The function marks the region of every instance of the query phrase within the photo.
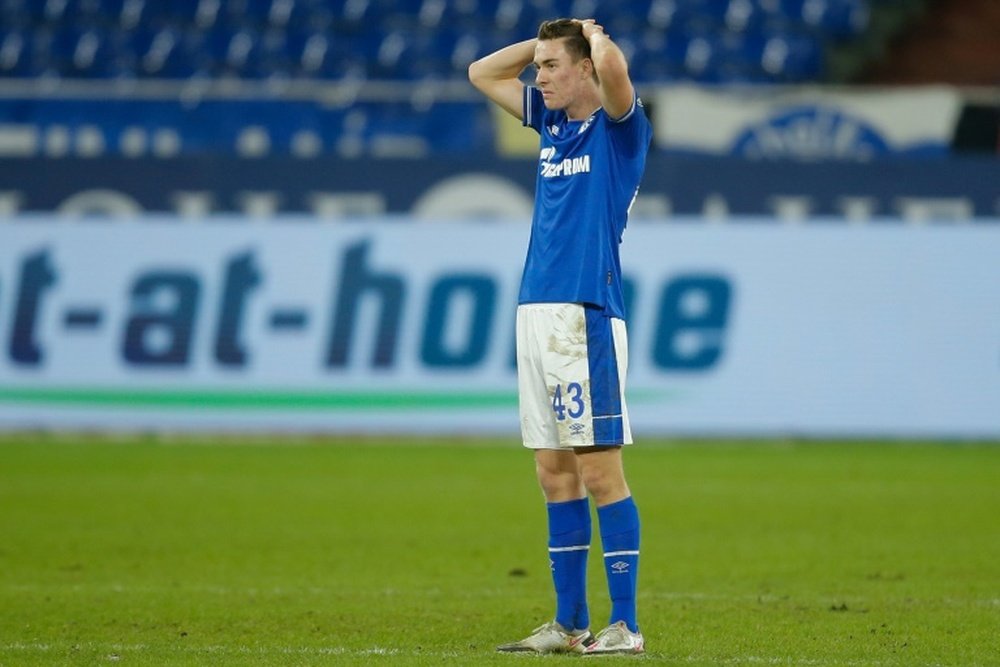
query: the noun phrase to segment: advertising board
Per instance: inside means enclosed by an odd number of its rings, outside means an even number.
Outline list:
[[[187,429],[513,433],[517,430],[513,322],[519,274],[528,232],[526,221],[466,223],[396,219],[337,224],[292,217],[254,224],[236,217],[181,224],[174,218],[150,217],[115,223],[41,217],[12,219],[0,225],[0,428]],[[629,408],[638,434],[762,434],[993,437],[1000,435],[1000,225],[943,226],[809,224],[785,227],[747,218],[737,225],[635,223],[627,230],[623,252],[629,308]]]

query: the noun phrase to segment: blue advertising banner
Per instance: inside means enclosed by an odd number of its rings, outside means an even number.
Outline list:
[[[0,216],[24,212],[55,212],[74,215],[125,216],[146,212],[173,213],[185,219],[229,211],[260,218],[283,213],[308,213],[320,218],[344,218],[401,213],[421,218],[491,218],[520,217],[530,214],[537,160],[468,155],[460,159],[321,159],[265,158],[254,160],[230,157],[158,159],[74,158],[55,160],[32,158],[0,160]],[[993,158],[885,159],[860,163],[840,162],[751,161],[735,158],[675,157],[652,153],[632,216],[662,220],[675,215],[694,215],[720,220],[732,216],[758,216],[786,220],[825,218],[859,221],[887,218],[915,221],[993,218],[1000,212],[1000,161]]]

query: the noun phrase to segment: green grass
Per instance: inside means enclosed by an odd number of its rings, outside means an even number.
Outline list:
[[[536,658],[494,654],[494,644],[517,638],[553,614],[542,501],[529,455],[513,440],[183,439],[5,436],[0,438],[0,665],[96,664],[413,665],[523,664]],[[639,611],[650,660],[679,665],[994,665],[1000,662],[1000,450],[997,444],[764,442],[647,442],[626,451],[629,477],[644,520]],[[599,559],[591,558],[591,601],[596,624],[609,611]],[[574,657],[538,659],[563,664]]]

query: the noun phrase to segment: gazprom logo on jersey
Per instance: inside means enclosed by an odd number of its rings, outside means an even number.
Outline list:
[[[785,109],[759,123],[748,127],[735,138],[731,150],[732,154],[754,158],[782,158],[791,157],[805,159],[839,158],[864,159],[891,152],[889,145],[878,129],[860,118],[833,107],[819,106],[802,106]]]
[[[563,176],[570,176],[591,171],[591,160],[589,154],[581,156],[559,160],[555,146],[542,148],[540,155],[540,171],[542,178],[553,178]]]

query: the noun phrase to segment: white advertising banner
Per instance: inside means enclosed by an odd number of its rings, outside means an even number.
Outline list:
[[[53,428],[478,433],[517,433],[517,401],[513,353],[514,309],[527,233],[527,223],[457,223],[390,220],[325,225],[304,219],[280,219],[265,223],[220,218],[197,223],[151,218],[118,223],[26,218],[0,222],[0,429]],[[856,226],[820,221],[792,226],[746,220],[725,225],[686,223],[633,224],[626,233],[623,255],[630,304],[628,401],[635,435],[683,434],[1000,437],[1000,221],[965,226],[878,224]]]
[[[663,88],[656,96],[656,139],[659,147],[675,151],[715,155],[730,155],[753,158],[842,159],[865,159],[888,154],[947,154],[962,105],[961,98],[955,89],[942,86],[889,89],[769,88],[751,87],[714,90],[689,85]]]

